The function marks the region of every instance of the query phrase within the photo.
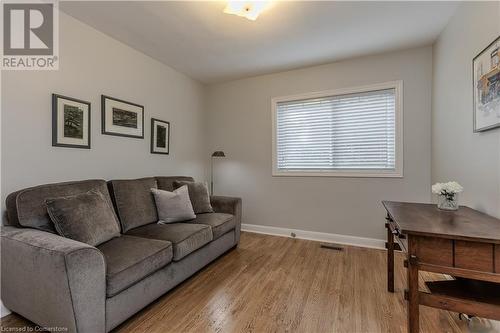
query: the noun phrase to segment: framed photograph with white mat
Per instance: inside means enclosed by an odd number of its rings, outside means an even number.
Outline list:
[[[122,100],[103,95],[102,94],[101,99],[102,127],[102,134],[109,135],[137,138],[144,139],[144,106]]]
[[[90,149],[91,139],[91,103],[85,101],[56,94],[52,94],[52,146],[61,147]]]
[[[474,132],[480,132],[500,127],[500,35],[473,59],[473,78],[474,128]]]
[[[152,118],[151,121],[151,153],[156,154],[169,154],[169,147],[170,127],[170,123],[167,121],[163,121],[158,119]]]

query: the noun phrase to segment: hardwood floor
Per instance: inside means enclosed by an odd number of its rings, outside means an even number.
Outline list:
[[[118,327],[114,332],[146,332],[150,333],[171,332],[384,332],[406,332],[406,306],[403,297],[404,282],[406,278],[402,255],[396,255],[396,294],[386,292],[386,251],[346,246],[342,251],[321,248],[317,242],[248,233],[243,233],[239,247],[225,255]],[[421,307],[421,332],[467,332],[472,330],[454,313]],[[33,325],[17,315],[13,314],[3,318],[1,324],[3,328]],[[474,323],[478,332],[498,332],[498,327],[485,319]],[[438,277],[427,274],[426,279]]]

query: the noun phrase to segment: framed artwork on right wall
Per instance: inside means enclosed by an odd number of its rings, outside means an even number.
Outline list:
[[[474,132],[480,132],[500,127],[500,35],[473,59],[473,99],[474,115],[473,119],[474,125]]]

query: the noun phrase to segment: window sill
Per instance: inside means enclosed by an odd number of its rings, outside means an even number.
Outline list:
[[[275,177],[339,177],[362,178],[403,178],[403,171],[391,171],[387,172],[381,171],[365,171],[367,170],[359,171],[350,170],[342,171],[317,171],[313,172],[309,171],[285,171],[273,170],[272,176]]]

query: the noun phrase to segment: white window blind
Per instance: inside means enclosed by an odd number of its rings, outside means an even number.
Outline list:
[[[365,170],[372,171],[377,170],[389,172],[396,171],[396,88],[392,88],[364,92],[277,102],[275,106],[275,160],[277,172],[298,171],[328,172],[343,170]]]

